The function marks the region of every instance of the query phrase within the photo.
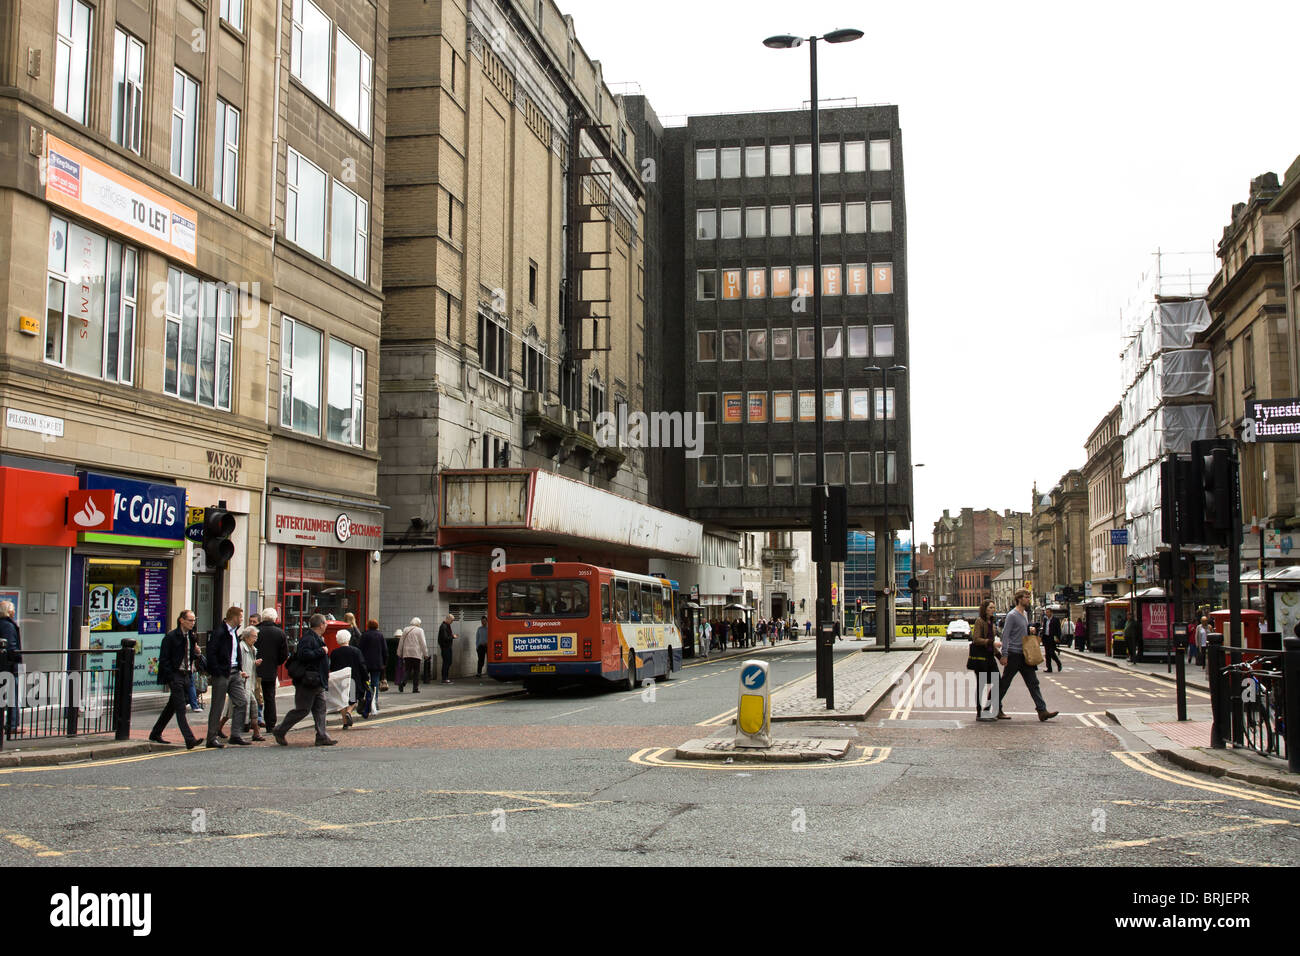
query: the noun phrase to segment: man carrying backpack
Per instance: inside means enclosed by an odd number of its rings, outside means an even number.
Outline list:
[[[326,728],[326,690],[328,686],[330,661],[323,640],[327,622],[324,615],[317,613],[310,618],[308,631],[303,634],[288,667],[295,689],[294,708],[286,715],[280,726],[273,728],[272,733],[279,745],[287,747],[286,733],[309,712],[313,717],[316,733],[315,746],[335,745],[338,741],[328,736]]]

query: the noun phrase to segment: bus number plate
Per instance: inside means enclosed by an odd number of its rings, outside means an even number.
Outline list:
[[[553,673],[557,670],[555,665],[534,665],[530,667],[530,672],[535,673]]]

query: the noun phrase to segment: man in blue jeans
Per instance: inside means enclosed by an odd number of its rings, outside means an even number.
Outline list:
[[[1034,701],[1040,721],[1045,721],[1057,716],[1058,712],[1048,710],[1040,691],[1036,668],[1026,664],[1023,652],[1023,642],[1028,633],[1028,609],[1031,603],[1030,591],[1022,588],[1015,593],[1015,607],[1007,614],[1001,637],[1004,668],[1000,682],[998,719],[1011,719],[1001,710],[1001,701],[1016,674],[1021,675]]]

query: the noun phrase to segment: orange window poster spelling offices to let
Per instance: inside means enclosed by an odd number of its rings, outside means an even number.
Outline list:
[[[786,266],[771,269],[771,294],[773,298],[787,298],[791,296],[792,280],[792,270]]]
[[[741,298],[742,289],[741,282],[741,270],[736,269],[734,270],[723,270],[722,275],[723,279],[722,294],[722,299],[731,300]]]

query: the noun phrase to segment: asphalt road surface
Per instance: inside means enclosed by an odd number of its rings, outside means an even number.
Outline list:
[[[633,692],[573,689],[545,697],[522,696],[405,717],[381,717],[339,734],[340,746],[314,749],[306,724],[290,734],[291,745],[170,752],[62,767],[0,769],[0,865],[150,865],[561,864],[928,864],[1133,865],[1292,864],[1300,862],[1300,798],[1184,771],[1162,761],[1100,716],[1108,708],[1170,701],[1172,684],[1069,660],[1064,674],[1041,675],[1048,703],[1061,716],[1042,724],[1018,679],[1006,700],[1012,720],[976,724],[973,703],[961,698],[966,644],[939,645],[913,669],[922,679],[883,702],[864,723],[777,724],[780,733],[849,737],[855,745],[845,760],[804,765],[700,764],[673,760],[673,748],[688,739],[728,731],[721,719],[735,704],[740,658],[691,663],[672,680]],[[771,662],[773,687],[812,672],[812,647],[804,645],[755,651]]]

